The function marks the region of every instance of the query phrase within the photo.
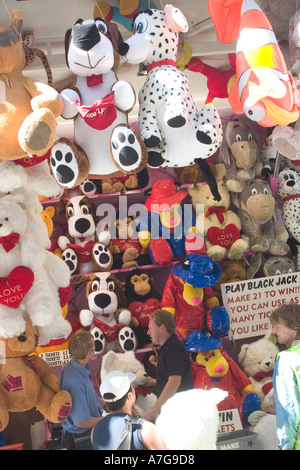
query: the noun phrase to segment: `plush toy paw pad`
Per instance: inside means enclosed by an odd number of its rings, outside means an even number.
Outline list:
[[[76,270],[78,266],[78,260],[76,254],[73,249],[69,248],[67,248],[67,249],[63,251],[62,256],[63,261],[66,263],[70,270],[70,273],[73,274]]]
[[[153,151],[149,151],[148,154],[148,166],[153,168],[157,168],[162,167],[165,161],[165,160],[161,154],[160,152]]]
[[[125,172],[131,172],[137,170],[140,166],[142,159],[142,151],[140,143],[136,137],[133,131],[129,127],[123,126],[118,126],[112,131],[111,142],[111,147],[113,158],[116,164],[119,168]]]
[[[92,249],[92,257],[95,263],[99,266],[96,268],[104,271],[111,269],[113,263],[113,259],[112,255],[110,251],[106,246],[101,243],[95,243]]]
[[[67,143],[57,142],[52,148],[51,152],[50,165],[53,175],[58,184],[63,187],[68,188],[72,188],[76,183],[79,174],[79,170],[77,161],[76,156],[74,151]]]
[[[168,126],[172,128],[178,128],[182,127],[186,124],[186,120],[183,116],[179,115],[169,119],[167,122]]]
[[[98,327],[94,327],[90,332],[92,335],[94,339],[95,347],[95,354],[102,354],[105,348],[106,340],[105,342],[105,337],[103,331]]]
[[[130,351],[134,351],[136,348],[136,337],[132,329],[131,328],[126,326],[121,329],[118,336],[119,344],[121,348],[122,351],[126,352]]]
[[[80,189],[83,194],[88,196],[97,194],[98,190],[96,185],[92,180],[86,179],[84,182],[79,185],[80,187]]]

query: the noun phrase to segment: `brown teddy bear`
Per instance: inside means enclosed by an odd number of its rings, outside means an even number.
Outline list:
[[[3,350],[0,365],[0,431],[4,430],[9,421],[9,412],[21,412],[29,410],[36,407],[47,420],[54,423],[58,423],[67,418],[71,410],[72,402],[71,396],[67,391],[61,390],[61,385],[59,380],[46,362],[37,355],[29,355],[36,350],[38,330],[33,326],[30,319],[27,319],[25,332],[20,335],[8,338],[0,338],[1,351]]]
[[[204,184],[200,184],[188,189],[194,207],[199,204],[203,205],[204,210],[203,219],[200,212],[197,216],[196,226],[198,233],[204,233],[208,256],[218,261],[224,258],[225,256],[231,259],[240,259],[249,248],[247,237],[241,238],[240,232],[241,228],[241,223],[237,214],[229,209],[231,204],[231,200],[229,192],[224,183],[218,182],[218,190],[221,198],[218,202],[212,195],[208,185]]]
[[[11,15],[11,25],[1,26],[0,65],[0,132],[1,136],[0,147],[0,161],[20,159],[32,155],[39,157],[45,156],[54,142],[57,124],[56,119],[62,113],[63,103],[57,91],[49,85],[35,81],[29,77],[23,75],[22,71],[25,65],[25,58],[21,30],[23,22],[20,10],[14,10]]]

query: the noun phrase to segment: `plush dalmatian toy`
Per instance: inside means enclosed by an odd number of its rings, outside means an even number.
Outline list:
[[[133,26],[133,35],[119,46],[119,52],[126,62],[133,64],[138,64],[142,63],[147,66],[147,79],[139,94],[139,120],[141,136],[148,149],[148,165],[153,168],[164,167],[180,167],[192,165],[197,163],[213,194],[220,200],[216,182],[208,166],[206,159],[215,153],[222,141],[223,133],[220,118],[216,109],[213,105],[208,105],[198,111],[191,95],[187,76],[176,68],[176,57],[179,32],[186,32],[188,28],[188,23],[181,11],[171,5],[166,5],[164,10],[148,9],[136,16]]]
[[[298,266],[298,271],[300,267],[300,255],[299,251],[300,239],[300,178],[298,173],[295,170],[287,169],[280,172],[278,176],[277,194],[283,199],[282,212],[283,222],[290,236],[294,238],[298,246],[298,257],[297,264]]]
[[[94,338],[95,342],[95,353],[98,354],[112,350],[122,352],[135,351],[137,344],[137,339],[131,327],[131,312],[122,306],[126,303],[121,284],[114,274],[107,272],[98,273],[89,276],[87,279],[86,295],[88,303],[88,309],[81,309],[79,316],[80,321],[83,327],[90,327],[90,331]]]
[[[147,162],[147,150],[141,138],[128,124],[128,115],[135,103],[135,93],[131,85],[127,82],[117,79],[115,72],[119,62],[119,58],[116,48],[121,40],[116,24],[110,23],[106,25],[105,21],[97,18],[93,20],[78,20],[72,28],[66,32],[66,51],[67,65],[76,77],[75,87],[64,89],[61,93],[64,105],[62,116],[66,119],[74,119],[74,140],[70,140],[63,136],[54,145],[51,152],[50,165],[54,177],[61,187],[68,189],[80,184],[88,177],[98,179],[139,172],[144,168]]]

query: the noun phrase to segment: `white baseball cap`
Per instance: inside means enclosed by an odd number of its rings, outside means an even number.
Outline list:
[[[125,373],[121,371],[115,370],[107,374],[103,380],[100,386],[100,392],[104,400],[108,402],[114,402],[120,399],[125,396],[128,392],[130,388],[131,382],[135,381],[136,375],[130,371]]]

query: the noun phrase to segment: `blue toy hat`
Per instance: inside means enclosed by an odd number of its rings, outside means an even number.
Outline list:
[[[209,332],[205,331],[198,330],[192,332],[187,335],[185,342],[185,347],[189,353],[195,352],[208,351],[212,350],[219,349],[223,344],[222,340],[211,335]]]
[[[195,287],[211,287],[215,285],[219,279],[221,274],[221,268],[219,264],[214,260],[206,255],[194,254],[189,254],[182,262],[171,269],[171,272],[189,284]]]

